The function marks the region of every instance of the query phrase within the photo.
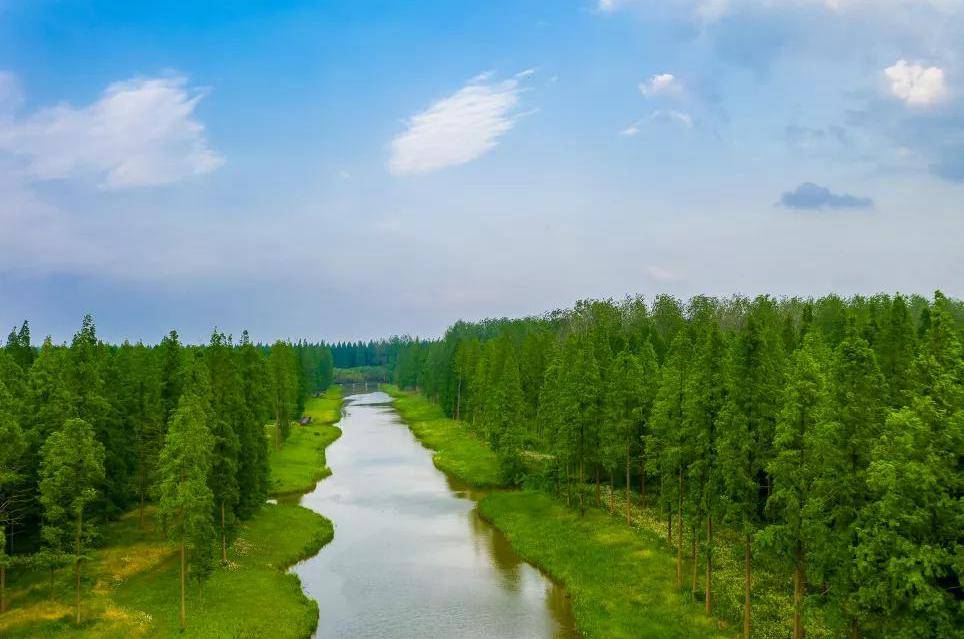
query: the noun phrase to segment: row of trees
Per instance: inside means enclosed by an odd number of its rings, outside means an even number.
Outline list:
[[[206,346],[184,346],[174,331],[155,346],[139,344],[106,345],[97,338],[92,318],[88,315],[68,346],[55,346],[49,337],[37,351],[31,345],[28,323],[11,333],[0,355],[0,611],[6,609],[6,567],[14,561],[50,569],[72,564],[75,574],[77,623],[80,622],[81,573],[84,557],[97,542],[103,524],[136,506],[143,527],[146,504],[154,501],[164,530],[179,548],[181,560],[181,621],[184,625],[184,589],[187,572],[199,579],[208,574],[219,554],[222,560],[239,521],[252,516],[265,501],[270,489],[266,421],[275,420],[274,446],[282,446],[293,420],[300,414],[307,390],[324,387],[332,378],[331,352],[324,346],[280,341],[270,346],[254,345],[245,331],[239,343],[216,329]]]
[[[761,561],[785,577],[793,602],[787,630],[802,638],[807,617],[815,611],[834,636],[950,637],[964,625],[964,473],[964,357],[961,347],[964,305],[937,293],[931,302],[920,297],[886,296],[801,300],[692,298],[687,304],[663,295],[649,305],[636,298],[620,303],[589,301],[545,317],[455,324],[438,342],[406,341],[394,366],[399,385],[419,389],[487,439],[501,457],[507,481],[547,482],[570,498],[573,483],[581,511],[594,477],[598,502],[600,475],[624,478],[627,521],[631,516],[631,491],[665,518],[667,539],[676,547],[677,583],[684,588],[683,555],[693,553],[692,591],[697,592],[697,565],[705,567],[701,583],[706,614],[718,614],[714,598],[714,552],[721,534],[737,539],[743,555],[743,636],[751,636],[755,564]]]

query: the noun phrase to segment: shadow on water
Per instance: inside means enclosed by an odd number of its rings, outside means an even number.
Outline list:
[[[344,433],[328,450],[328,463],[334,474],[301,499],[301,504],[325,515],[335,523],[335,539],[317,555],[294,567],[307,594],[319,602],[319,622],[317,638],[357,637],[430,638],[571,639],[578,637],[566,591],[517,555],[503,534],[479,516],[475,504],[486,492],[473,489],[435,469],[429,452],[399,419],[385,393],[348,396],[339,425]]]

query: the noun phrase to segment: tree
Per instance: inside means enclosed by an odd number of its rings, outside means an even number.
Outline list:
[[[172,417],[160,457],[159,482],[156,488],[160,518],[169,538],[178,544],[180,563],[180,597],[179,620],[182,631],[186,628],[185,590],[189,561],[203,575],[207,567],[203,563],[212,544],[214,534],[211,517],[214,506],[213,495],[208,485],[212,464],[212,453],[215,443],[206,423],[207,414],[201,397],[193,392],[182,394],[179,406]],[[198,555],[196,559],[188,560],[188,552]]]
[[[239,386],[243,404],[241,420],[237,425],[237,433],[240,447],[237,478],[239,494],[238,513],[243,518],[251,516],[264,502],[267,497],[269,486],[269,468],[268,445],[264,427],[267,420],[269,400],[268,391],[269,383],[263,353],[250,342],[247,330],[242,335],[241,343],[237,353],[239,374]]]
[[[81,566],[86,550],[96,533],[94,522],[84,516],[85,510],[97,497],[97,489],[105,480],[104,457],[104,446],[96,440],[93,427],[83,419],[71,418],[66,421],[62,429],[50,435],[42,449],[40,492],[40,501],[44,509],[43,538],[54,551],[66,551],[72,542],[72,559],[74,564],[76,595],[76,624],[81,624]]]
[[[217,329],[212,335],[210,343],[205,352],[204,358],[211,384],[212,432],[215,441],[209,485],[212,491],[220,526],[222,562],[227,560],[227,545],[229,534],[233,529],[236,517],[236,510],[240,499],[238,474],[241,442],[236,430],[244,421],[244,408],[240,376],[230,339]]]
[[[10,560],[7,550],[6,529],[11,497],[7,491],[20,480],[21,457],[26,450],[26,443],[20,426],[15,416],[9,409],[13,403],[4,383],[0,380],[0,613],[5,612],[7,607],[6,592],[6,570]]]
[[[669,535],[672,535],[672,528],[674,500],[678,519],[676,573],[678,589],[682,587],[683,517],[683,505],[685,496],[684,473],[691,457],[684,431],[684,414],[690,362],[692,358],[692,341],[685,331],[680,331],[672,341],[661,371],[659,388],[653,409],[651,438],[658,448],[658,462],[661,478],[661,497],[667,510]]]
[[[621,461],[625,462],[626,500],[625,510],[627,525],[631,525],[631,483],[632,461],[636,456],[641,442],[642,424],[646,418],[644,407],[647,398],[646,383],[643,368],[638,359],[633,354],[623,351],[616,356],[610,372],[611,381],[605,395],[605,417],[601,433],[603,456],[611,474]]]
[[[703,334],[699,336],[694,366],[689,381],[684,408],[685,432],[693,451],[691,463],[688,470],[689,481],[698,513],[706,516],[704,608],[707,615],[712,613],[713,548],[714,542],[714,518],[720,511],[719,501],[722,490],[722,481],[717,457],[718,439],[717,424],[726,400],[726,341],[716,321],[708,321],[703,327]],[[697,572],[694,560],[694,577]]]
[[[835,425],[829,422],[829,399],[825,374],[820,359],[815,337],[811,335],[793,356],[782,410],[776,425],[773,443],[774,455],[766,467],[773,480],[773,489],[767,501],[767,510],[774,517],[761,534],[761,544],[793,569],[793,610],[792,639],[802,639],[804,635],[803,615],[808,555],[826,540],[826,522],[829,517],[825,481],[828,455],[834,450]]]
[[[831,509],[833,534],[821,542],[822,568],[828,582],[830,596],[848,619],[851,633],[855,636],[859,631],[858,607],[854,598],[859,586],[855,571],[854,550],[858,542],[858,516],[865,506],[867,497],[866,483],[871,451],[883,428],[887,398],[887,384],[877,365],[875,353],[868,342],[858,334],[855,322],[851,321],[842,342],[838,346],[833,359],[831,396],[834,420],[840,426],[831,446],[824,454],[823,466],[837,478]]]
[[[749,639],[751,627],[752,557],[752,538],[762,522],[761,490],[767,496],[770,491],[770,480],[766,472],[779,405],[779,390],[782,384],[782,342],[768,323],[772,302],[760,297],[751,307],[743,327],[732,344],[727,365],[727,400],[719,417],[718,432],[719,438],[718,459],[726,495],[726,518],[740,530],[744,544],[744,590],[743,639]]]
[[[298,390],[296,377],[293,371],[293,353],[289,343],[278,340],[272,346],[268,358],[268,367],[275,421],[275,447],[279,450],[290,432],[290,425],[295,403],[295,398]]]

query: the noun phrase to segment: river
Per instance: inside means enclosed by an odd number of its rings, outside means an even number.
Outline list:
[[[334,474],[301,499],[301,504],[333,520],[336,536],[319,554],[293,567],[307,594],[318,602],[320,611],[316,636],[320,639],[352,638],[418,639],[568,639],[577,637],[569,604],[563,589],[517,556],[502,533],[477,516],[474,493],[433,467],[431,452],[422,446],[389,405],[390,396],[378,392],[347,397],[340,425],[344,434],[327,449],[327,461]]]

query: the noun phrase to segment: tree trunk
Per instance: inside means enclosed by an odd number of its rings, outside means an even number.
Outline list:
[[[645,455],[641,455],[640,472],[640,499],[642,508],[646,508],[646,476]]]
[[[601,506],[600,476],[600,471],[598,463],[595,468],[595,490],[596,506],[597,508]]]
[[[859,639],[860,635],[859,621],[856,617],[852,617],[851,622],[850,635],[851,639]]]
[[[179,616],[180,628],[183,632],[186,627],[185,600],[185,583],[186,561],[186,552],[184,540],[182,536],[180,546],[180,603]]]
[[[615,493],[614,472],[610,469],[610,511],[614,513],[616,512],[615,501]]]
[[[672,547],[673,541],[673,519],[672,504],[668,504],[667,535],[668,544]]]
[[[803,639],[804,635],[804,631],[802,615],[803,611],[803,602],[806,588],[805,581],[804,568],[802,552],[798,549],[796,552],[796,563],[794,573],[794,593],[793,600],[794,604],[793,623],[793,639]]]
[[[744,639],[750,639],[751,625],[751,603],[750,599],[751,591],[751,553],[750,549],[751,539],[748,533],[745,538],[744,567],[744,593],[745,597],[744,608],[744,626],[743,635]]]
[[[6,595],[5,591],[6,585],[6,569],[4,565],[0,565],[0,613],[6,612]]]
[[[691,592],[694,599],[696,598],[698,583],[698,557],[697,553],[699,526],[698,525],[698,517],[697,521],[693,523],[692,529],[691,552],[692,563],[691,586]]]
[[[707,528],[706,551],[705,591],[705,612],[707,616],[712,616],[712,580],[713,576],[712,572],[713,552],[713,536],[712,517],[711,513],[707,513]]]
[[[626,519],[628,527],[632,525],[631,506],[631,448],[627,444],[626,455]]]
[[[584,516],[585,512],[584,495],[584,461],[580,458],[578,487],[579,507],[580,516]]]
[[[227,562],[226,545],[226,536],[225,513],[225,506],[223,500],[220,505],[221,527],[221,531],[222,561],[226,563]]]
[[[78,514],[75,544],[75,597],[76,625],[80,626],[81,620],[81,612],[80,608],[81,600],[80,572],[81,552],[81,543],[83,519],[83,512],[82,508]]]
[[[678,589],[681,589],[683,585],[682,571],[683,535],[683,528],[684,520],[683,513],[684,483],[682,466],[680,466],[678,472],[679,487],[678,530],[676,568],[676,584]]]

